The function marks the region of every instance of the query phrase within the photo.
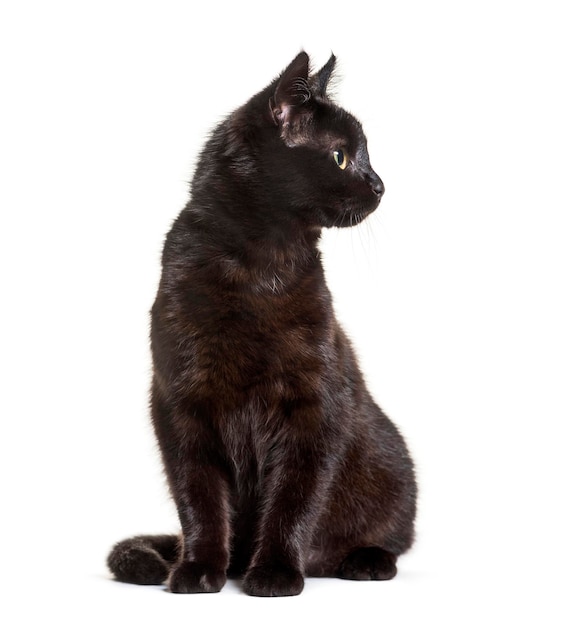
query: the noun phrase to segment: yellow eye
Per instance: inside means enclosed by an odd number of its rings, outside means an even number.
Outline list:
[[[338,149],[333,151],[333,157],[335,162],[341,170],[345,170],[349,162],[348,158],[346,154],[342,149]]]

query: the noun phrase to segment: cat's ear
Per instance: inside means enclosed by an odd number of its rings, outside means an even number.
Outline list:
[[[304,105],[311,100],[311,93],[308,80],[309,74],[309,58],[307,52],[300,52],[280,76],[273,95],[269,101],[269,106],[272,117],[277,126],[289,126],[304,110]]]
[[[311,77],[311,83],[313,91],[318,97],[325,98],[327,97],[327,91],[328,85],[334,71],[336,62],[336,58],[333,53],[326,64],[317,72]]]

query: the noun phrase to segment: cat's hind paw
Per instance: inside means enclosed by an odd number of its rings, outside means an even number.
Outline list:
[[[342,579],[361,580],[388,580],[394,577],[397,573],[396,562],[396,556],[378,547],[365,547],[356,549],[347,556],[342,563],[338,571],[337,576]]]

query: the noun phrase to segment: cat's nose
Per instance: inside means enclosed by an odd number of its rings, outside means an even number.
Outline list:
[[[381,179],[379,179],[373,184],[372,185],[372,189],[375,194],[379,197],[381,198],[381,197],[384,193],[385,189],[384,185]]]
[[[366,179],[370,186],[373,192],[380,198],[383,194],[385,190],[384,184],[379,176],[373,171],[366,174]]]

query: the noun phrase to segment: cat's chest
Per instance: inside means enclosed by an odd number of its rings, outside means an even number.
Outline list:
[[[194,334],[194,358],[190,372],[195,384],[204,393],[210,393],[215,390],[229,399],[235,398],[237,402],[244,402],[245,393],[251,398],[253,392],[273,402],[280,396],[305,395],[306,387],[315,385],[322,373],[328,357],[332,335],[327,308],[318,302],[312,303],[277,298],[273,301],[243,301],[232,303],[222,303],[207,323],[196,326]]]

